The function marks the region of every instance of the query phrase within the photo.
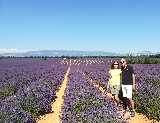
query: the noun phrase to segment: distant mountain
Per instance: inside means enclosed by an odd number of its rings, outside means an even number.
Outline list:
[[[147,56],[152,55],[156,55],[158,53],[154,53],[150,51],[142,51],[136,54],[136,55],[140,56],[141,55],[149,55]]]
[[[110,52],[100,51],[76,51],[60,50],[40,50],[38,51],[34,51],[22,52],[18,52],[6,53],[0,52],[0,56],[8,56],[23,57],[38,56],[51,56],[55,57],[56,56],[60,57],[61,56],[126,56],[130,54],[124,54]],[[146,55],[153,55],[160,54],[160,52],[155,53],[148,51],[142,51],[140,52],[131,54],[131,55],[135,56]]]
[[[3,53],[0,55],[5,56],[13,56],[20,57],[35,56],[54,56],[52,57],[56,56],[60,57],[61,56],[120,56],[121,54],[114,53],[110,52],[96,51],[74,51],[58,50],[41,50],[39,51],[30,51],[23,53]]]

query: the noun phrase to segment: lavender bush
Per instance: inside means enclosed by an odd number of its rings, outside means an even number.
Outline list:
[[[16,123],[19,122],[25,122],[29,123],[31,122],[35,122],[35,119],[39,116],[43,114],[51,111],[51,102],[55,100],[56,96],[56,92],[59,88],[64,77],[64,75],[68,67],[67,65],[61,64],[61,59],[49,59],[45,60],[41,59],[26,59],[20,58],[18,59],[1,59],[0,62],[0,102],[2,103],[0,106],[0,118],[2,122],[6,122],[8,123],[12,122],[12,121]]]
[[[136,107],[137,112],[140,112],[144,114],[150,119],[157,119],[155,120],[160,121],[160,104],[159,106],[160,100],[160,68],[160,64],[149,64],[143,65],[145,64],[133,65],[133,66],[135,70],[136,78],[137,85],[136,83],[137,88],[136,92],[134,96],[134,98],[137,108]]]

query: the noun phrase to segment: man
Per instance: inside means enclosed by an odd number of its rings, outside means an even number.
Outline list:
[[[134,101],[132,99],[132,93],[134,89],[135,91],[135,77],[134,73],[133,68],[132,66],[128,65],[126,59],[122,58],[121,60],[122,68],[121,67],[122,71],[122,90],[123,96],[125,99],[127,105],[131,113],[130,112],[131,117],[134,117],[135,116],[134,105]]]

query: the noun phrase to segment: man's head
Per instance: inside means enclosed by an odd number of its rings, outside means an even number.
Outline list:
[[[127,64],[127,63],[126,59],[122,58],[121,61],[122,66],[126,66]]]

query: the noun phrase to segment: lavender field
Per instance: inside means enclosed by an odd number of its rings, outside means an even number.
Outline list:
[[[70,67],[70,72],[68,76],[68,83],[64,95],[64,103],[62,107],[61,118],[61,123],[90,123],[94,122],[99,123],[119,123],[126,122],[123,117],[121,113],[117,112],[117,109],[115,104],[111,98],[105,95],[94,86],[93,82],[97,85],[107,90],[109,65],[110,65],[113,59],[109,58],[90,58],[72,59],[50,58],[45,59],[17,58],[12,59],[1,59],[0,62],[0,122],[9,123],[34,123],[39,116],[47,113],[51,112],[51,104],[56,98],[56,92],[60,89],[61,85],[68,67]],[[136,104],[136,111],[142,113],[151,119],[160,120],[160,73],[160,64],[130,64],[133,66],[136,76],[136,91],[134,97]],[[89,81],[91,78],[92,82]]]
[[[30,123],[35,122],[35,120],[38,116],[51,111],[51,103],[56,97],[56,92],[57,90],[60,86],[63,79],[65,73],[68,67],[68,65],[62,64],[60,64],[61,60],[59,59],[50,59],[46,60],[40,59],[23,59],[19,58],[21,59],[1,59],[0,62],[0,123],[4,122],[9,123],[13,122],[15,123],[20,122],[25,123],[23,122]]]

